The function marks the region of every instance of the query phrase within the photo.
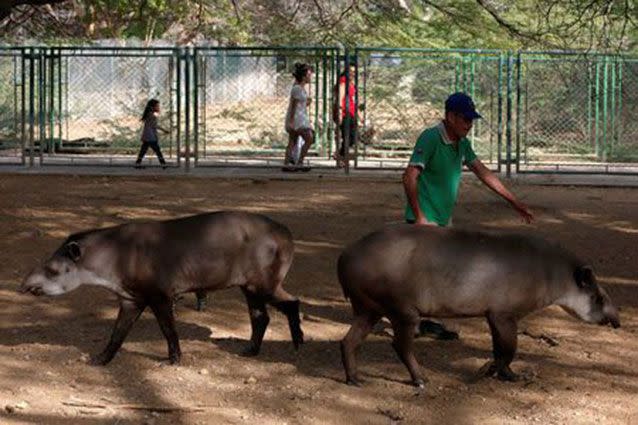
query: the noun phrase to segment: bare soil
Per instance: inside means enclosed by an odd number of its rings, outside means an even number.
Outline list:
[[[471,178],[464,179],[454,225],[461,228],[513,230],[537,234],[559,242],[591,262],[621,311],[622,328],[615,330],[579,322],[555,306],[532,315],[520,322],[519,349],[512,368],[525,376],[520,383],[504,383],[493,379],[473,380],[476,371],[492,354],[487,324],[481,319],[445,320],[447,326],[461,333],[459,341],[439,341],[424,337],[416,341],[417,357],[430,383],[420,392],[407,384],[408,374],[391,347],[389,334],[384,329],[369,337],[359,353],[360,370],[366,384],[361,388],[346,387],[337,344],[348,329],[351,312],[336,279],[335,264],[342,247],[371,231],[401,219],[403,196],[399,178],[359,179],[324,177],[313,171],[309,180],[200,178],[176,176],[98,177],[84,176],[0,175],[0,248],[3,255],[0,279],[0,424],[220,424],[224,423],[295,424],[427,424],[533,424],[638,423],[638,266],[635,259],[638,233],[638,191],[634,189],[511,185],[538,215],[535,225],[523,225],[509,207]],[[271,323],[260,355],[251,359],[240,356],[250,330],[246,306],[238,289],[212,293],[206,312],[194,311],[194,296],[187,295],[175,307],[184,360],[177,367],[166,364],[167,347],[152,313],[145,311],[114,360],[106,368],[87,365],[88,356],[101,350],[108,340],[117,310],[116,297],[102,289],[85,287],[59,298],[37,298],[15,292],[23,276],[55,249],[70,232],[140,219],[169,218],[218,209],[234,209],[264,213],[290,227],[296,239],[296,257],[285,284],[288,291],[301,297],[306,343],[298,353],[292,348],[285,318],[271,308]]]

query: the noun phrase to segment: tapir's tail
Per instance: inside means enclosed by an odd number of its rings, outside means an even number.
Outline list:
[[[345,252],[339,256],[337,266],[337,271],[338,279],[342,288],[343,293],[345,298],[348,299],[350,298],[350,294],[346,286],[346,272],[348,256]]]

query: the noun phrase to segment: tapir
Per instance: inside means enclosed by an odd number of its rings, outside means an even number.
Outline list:
[[[486,374],[504,380],[516,380],[517,376],[510,368],[517,346],[517,322],[527,314],[556,303],[572,315],[590,323],[620,327],[618,312],[607,294],[598,284],[591,268],[561,247],[536,237],[511,234],[496,234],[403,224],[391,226],[366,236],[345,248],[338,260],[338,278],[345,295],[351,302],[354,317],[350,328],[340,345],[347,384],[359,385],[355,355],[356,350],[380,318],[386,317],[390,320],[394,334],[393,347],[409,371],[413,385],[422,387],[424,383],[413,349],[414,330],[421,317],[457,318],[470,317],[486,317],[492,336],[493,360],[481,369]]]
[[[181,355],[173,311],[173,300],[181,293],[194,292],[198,294],[236,286],[240,287],[247,301],[252,330],[251,340],[244,354],[255,355],[259,352],[269,320],[266,304],[270,304],[286,315],[295,349],[303,343],[303,333],[300,326],[299,301],[283,289],[282,284],[293,260],[294,246],[291,233],[287,227],[262,215],[242,212],[229,212],[221,211],[162,221],[133,222],[113,227],[89,230],[69,236],[45,263],[31,272],[23,281],[20,290],[36,295],[62,295],[82,285],[98,285],[118,295],[120,308],[109,343],[103,351],[90,359],[93,364],[104,365],[111,361],[134,323],[147,306],[151,308],[168,343],[169,363],[178,363]]]

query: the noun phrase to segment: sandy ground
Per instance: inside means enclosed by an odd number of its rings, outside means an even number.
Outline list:
[[[585,325],[553,306],[527,318],[520,323],[519,350],[512,367],[526,377],[522,382],[504,383],[490,378],[473,382],[474,373],[492,355],[487,325],[483,319],[447,320],[446,325],[460,332],[461,340],[448,342],[422,338],[417,341],[417,357],[430,381],[422,392],[407,385],[408,374],[392,349],[387,331],[369,336],[358,357],[364,388],[345,386],[337,341],[346,333],[351,313],[336,279],[335,262],[342,247],[373,230],[400,219],[404,199],[398,178],[360,179],[323,176],[313,170],[309,180],[193,178],[181,177],[112,177],[22,175],[0,175],[0,248],[3,255],[0,279],[0,424],[219,424],[223,423],[296,424],[414,424],[418,423],[491,424],[588,424],[593,423],[638,424],[638,278],[636,258],[638,231],[638,190],[632,189],[556,187],[514,185],[514,189],[538,214],[536,225],[524,226],[506,205],[472,179],[466,177],[455,217],[456,227],[514,230],[539,234],[563,244],[591,262],[621,311],[622,329]],[[285,284],[288,291],[301,297],[306,345],[297,353],[292,349],[284,317],[271,309],[271,323],[259,357],[245,358],[239,355],[249,335],[249,319],[239,289],[213,293],[206,312],[194,311],[194,296],[189,295],[176,305],[183,355],[180,366],[166,364],[166,344],[150,311],[144,312],[113,362],[104,368],[86,365],[88,356],[101,350],[108,340],[117,310],[116,298],[105,290],[87,287],[58,298],[37,298],[15,292],[24,273],[51,253],[70,232],[145,218],[167,218],[220,209],[237,209],[265,213],[290,227],[296,239],[296,258]],[[542,335],[559,343],[552,347]]]

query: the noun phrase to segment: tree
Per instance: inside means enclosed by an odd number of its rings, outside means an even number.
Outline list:
[[[207,39],[223,45],[251,44],[262,45],[306,44],[321,45],[376,45],[410,47],[430,47],[570,49],[613,51],[638,51],[638,4],[631,0],[131,0],[10,0],[0,3],[0,23],[5,18],[4,27],[10,29],[8,11],[25,10],[47,4],[52,14],[69,18],[64,24],[52,19],[44,21],[34,33],[39,36],[46,35],[95,39],[136,37],[147,41],[157,38],[165,38],[178,43]],[[38,12],[25,17],[39,18]]]
[[[24,5],[38,6],[48,4],[52,4],[61,3],[67,0],[1,0],[0,3],[0,22],[11,15],[12,9],[19,6]]]

